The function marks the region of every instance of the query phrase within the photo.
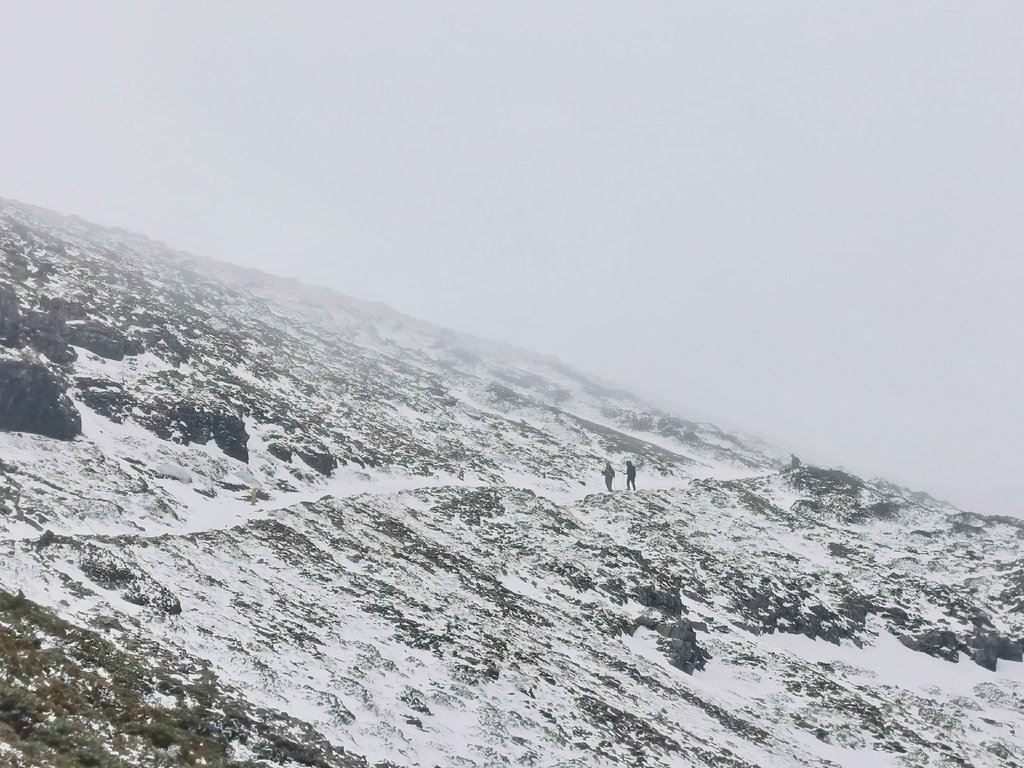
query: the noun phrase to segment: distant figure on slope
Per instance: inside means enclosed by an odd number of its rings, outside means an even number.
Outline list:
[[[626,461],[626,479],[627,477],[626,486],[627,490],[631,489],[636,492],[636,485],[635,481],[636,475],[636,466],[630,461]]]
[[[801,461],[795,454],[791,454],[791,460],[789,468],[792,470],[800,468],[802,465]]]
[[[615,470],[611,467],[610,461],[606,461],[606,465],[602,473],[605,479],[606,485],[608,491],[612,491],[612,483],[615,476]]]

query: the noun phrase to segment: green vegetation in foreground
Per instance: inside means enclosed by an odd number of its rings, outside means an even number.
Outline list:
[[[279,713],[257,709],[222,688],[214,675],[201,664],[188,665],[173,661],[160,650],[121,634],[123,649],[93,631],[74,626],[31,601],[0,589],[0,763],[18,768],[128,768],[143,765],[155,768],[201,765],[211,768],[236,768],[272,765],[293,765],[314,768],[364,768],[365,762],[334,748],[307,725]],[[234,745],[241,745],[249,757],[233,759]]]

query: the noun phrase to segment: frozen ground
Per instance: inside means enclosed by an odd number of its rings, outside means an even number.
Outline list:
[[[25,431],[0,432],[0,583],[90,636],[104,638],[144,670],[152,653],[163,661],[146,706],[175,713],[201,694],[176,691],[167,681],[201,668],[219,692],[190,716],[223,745],[222,765],[397,766],[1024,766],[1024,597],[1024,526],[1017,520],[973,515],[896,486],[819,468],[786,469],[776,452],[704,424],[667,414],[557,362],[436,328],[381,307],[169,251],[149,240],[0,202],[0,289],[19,306],[19,329],[7,336],[1,365],[38,367],[68,388],[63,416],[78,415],[81,434],[70,442]],[[186,752],[144,734],[130,749],[113,738],[97,741],[107,758],[190,764]],[[47,728],[5,731],[0,707],[0,751],[42,765],[67,766],[45,748]],[[637,494],[621,491],[627,458],[641,463]],[[604,493],[600,470],[607,458],[619,469],[616,493]],[[0,611],[0,639],[26,623]],[[222,722],[232,706],[246,726],[232,730]],[[284,735],[311,748],[271,749]],[[111,716],[97,705],[94,732]],[[118,674],[93,660],[95,675]]]

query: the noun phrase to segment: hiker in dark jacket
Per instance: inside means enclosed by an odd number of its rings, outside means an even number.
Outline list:
[[[627,480],[626,484],[627,490],[631,489],[635,491],[636,487],[635,481],[636,475],[636,466],[630,461],[626,461],[626,476]]]
[[[602,472],[605,479],[606,485],[608,491],[612,491],[612,483],[615,476],[615,471],[612,467],[609,460]]]

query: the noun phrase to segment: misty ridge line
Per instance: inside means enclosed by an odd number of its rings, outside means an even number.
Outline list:
[[[155,249],[186,264],[199,264],[232,276],[253,289],[267,285],[296,294],[309,306],[321,301],[328,306],[336,306],[339,301],[348,308],[355,308],[366,317],[378,321],[390,320],[400,323],[411,323],[475,349],[501,356],[508,355],[555,366],[592,381],[620,396],[666,413],[692,413],[692,409],[683,409],[664,398],[635,386],[613,381],[584,370],[554,354],[536,352],[500,339],[485,338],[408,314],[383,302],[354,297],[330,286],[312,284],[297,276],[282,276],[266,270],[207,255],[201,255],[175,248],[163,240],[150,237],[146,233],[93,221],[82,215],[65,213],[0,195],[0,202],[21,209],[53,225],[85,237],[100,233]],[[810,450],[782,437],[752,432],[726,418],[697,414],[696,422],[729,433],[776,456],[782,465],[788,453],[796,452],[821,465],[857,472],[841,462],[825,459],[822,452]],[[882,475],[870,475],[873,479],[909,488],[907,482]],[[924,495],[942,504],[956,509],[956,504],[929,494]]]
[[[63,4],[58,27],[48,2],[13,4],[4,15],[7,88],[19,116],[0,125],[5,190],[14,197],[120,224],[200,254],[382,303],[412,317],[553,356],[662,407],[764,438],[814,459],[928,489],[967,508],[1024,515],[1024,399],[1019,397],[1019,338],[1024,231],[1016,202],[1023,165],[1024,103],[1016,96],[1023,5],[1013,4],[881,5],[874,7],[802,4],[758,15],[756,5],[665,4],[637,9],[600,0],[582,6],[372,5],[300,3],[292,7],[220,0],[215,4]]]

